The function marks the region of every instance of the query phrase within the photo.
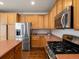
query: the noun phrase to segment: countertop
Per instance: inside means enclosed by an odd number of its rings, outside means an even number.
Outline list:
[[[56,55],[57,59],[79,59],[79,54],[58,54]]]
[[[11,40],[0,40],[0,57],[1,57],[7,53],[9,51],[15,47],[19,44],[21,43],[21,41]]]
[[[56,36],[52,34],[53,35],[45,35],[41,34],[39,35],[30,35],[32,36],[36,36],[40,37],[41,36],[45,38],[47,42],[50,41],[62,41],[62,38]]]
[[[51,36],[46,35],[48,36],[45,36],[46,41],[49,42],[58,41],[62,41],[62,38],[58,37],[54,35],[49,35]]]

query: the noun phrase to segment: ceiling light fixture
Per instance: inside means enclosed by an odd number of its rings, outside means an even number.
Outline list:
[[[0,1],[0,5],[4,5],[4,3]]]
[[[30,3],[33,5],[35,5],[35,2],[33,1]]]

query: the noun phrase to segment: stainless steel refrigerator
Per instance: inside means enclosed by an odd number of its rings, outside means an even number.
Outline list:
[[[16,40],[21,40],[22,42],[22,50],[30,50],[31,48],[31,35],[30,37],[31,29],[31,23],[16,23],[16,27],[15,25],[16,29]]]

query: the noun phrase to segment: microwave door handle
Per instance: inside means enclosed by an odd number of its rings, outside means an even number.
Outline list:
[[[61,18],[61,23],[63,28],[64,28],[63,19],[65,14],[63,14]]]

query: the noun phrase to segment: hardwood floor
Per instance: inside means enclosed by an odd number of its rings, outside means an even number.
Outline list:
[[[43,48],[32,48],[32,50],[30,51],[22,51],[22,59],[48,59],[46,55],[46,53]]]

